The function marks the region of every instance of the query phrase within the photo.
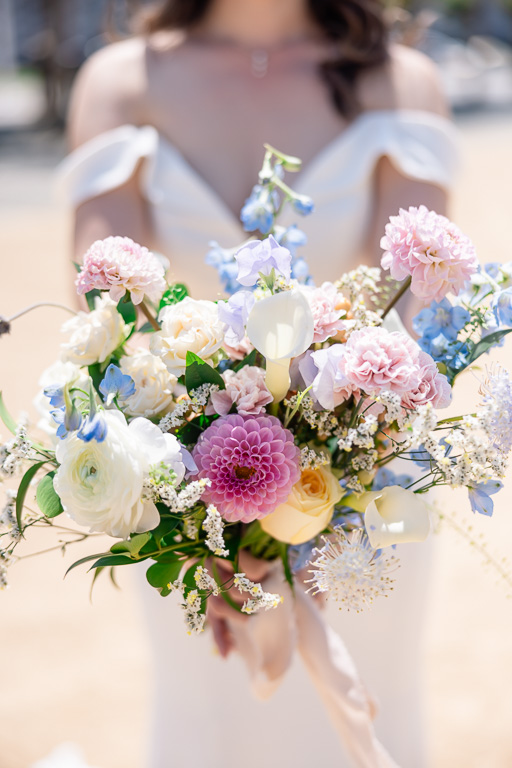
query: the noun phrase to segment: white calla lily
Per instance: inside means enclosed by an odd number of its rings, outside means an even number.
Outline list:
[[[290,386],[289,367],[291,359],[303,353],[312,344],[314,332],[314,320],[308,301],[300,291],[292,290],[276,294],[256,302],[249,315],[246,331],[251,343],[266,359],[266,372],[265,383],[277,403],[284,398]]]
[[[356,510],[364,513],[365,526],[371,546],[376,549],[401,543],[419,542],[426,539],[430,531],[430,520],[428,506],[420,496],[412,491],[398,486],[388,486],[379,491],[364,493],[358,497],[350,496],[345,498],[345,503]]]

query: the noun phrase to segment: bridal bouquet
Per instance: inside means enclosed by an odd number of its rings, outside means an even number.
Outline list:
[[[40,425],[50,435],[46,445],[29,437],[26,423],[15,423],[0,400],[0,416],[13,435],[0,449],[0,473],[5,477],[22,474],[1,515],[0,579],[5,583],[7,563],[15,558],[17,546],[33,526],[52,526],[58,537],[68,530],[61,522],[65,515],[87,530],[78,539],[102,532],[116,540],[70,566],[88,565],[95,574],[146,561],[148,582],[164,596],[179,592],[189,632],[203,629],[208,599],[214,595],[247,614],[280,606],[280,594],[266,592],[243,566],[247,552],[261,560],[280,561],[288,583],[305,580],[313,592],[327,592],[355,611],[391,588],[396,561],[393,545],[425,540],[431,528],[430,490],[439,486],[466,487],[471,510],[490,516],[512,443],[512,385],[507,372],[496,366],[481,374],[481,399],[467,415],[444,418],[437,412],[449,405],[455,379],[512,330],[512,263],[479,266],[470,240],[449,220],[423,207],[403,210],[388,223],[382,242],[382,269],[362,267],[315,287],[297,250],[305,236],[295,226],[285,229],[276,223],[283,205],[291,204],[300,215],[312,212],[312,200],[296,193],[283,181],[284,171],[298,170],[300,161],[268,147],[258,182],[241,213],[248,240],[232,252],[213,244],[206,260],[217,268],[230,298],[218,302],[193,299],[182,284],[167,285],[162,260],[124,236],[95,242],[85,256],[76,281],[78,294],[85,294],[90,312],[78,311],[64,324],[60,360],[44,373]],[[404,330],[393,307],[406,290],[426,304],[413,323],[419,339],[415,342]]]

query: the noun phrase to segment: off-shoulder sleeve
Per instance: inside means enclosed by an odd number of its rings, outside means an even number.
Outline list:
[[[125,125],[99,135],[82,145],[65,158],[57,170],[56,186],[58,194],[67,204],[76,207],[87,200],[103,194],[121,186],[131,178],[141,160],[154,156],[159,136],[152,126],[137,127],[130,125]]]

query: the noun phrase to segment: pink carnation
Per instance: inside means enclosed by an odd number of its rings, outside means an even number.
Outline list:
[[[417,389],[420,383],[420,370],[417,363],[420,349],[416,343],[405,334],[400,332],[390,332],[381,327],[369,327],[352,333],[344,347],[344,353],[340,358],[338,365],[339,371],[353,388],[373,396],[384,390],[402,393]]]
[[[344,304],[344,297],[340,296],[332,283],[328,282],[324,282],[321,287],[309,288],[304,288],[303,290],[312,311],[314,322],[314,332],[313,343],[322,342],[342,331],[346,329],[346,324],[342,318],[347,314],[344,308],[338,305],[341,298]]]
[[[111,299],[117,302],[129,291],[133,304],[141,304],[145,294],[152,301],[158,301],[167,287],[164,267],[158,258],[146,248],[136,243],[129,238],[116,236],[96,241],[85,254],[82,268],[76,280],[77,294],[84,294],[93,289],[108,290]]]
[[[266,405],[273,401],[273,397],[265,385],[265,373],[263,369],[253,366],[245,366],[237,372],[228,370],[222,375],[227,388],[212,393],[210,402],[205,413],[209,414],[216,413],[220,415],[227,415],[234,404],[238,413],[242,415],[257,415],[261,413]]]
[[[420,380],[419,384],[416,388],[406,392],[402,396],[402,404],[404,408],[413,409],[429,402],[436,408],[445,408],[451,403],[452,391],[446,375],[440,373],[434,360],[427,352],[420,351],[418,362],[420,376]]]
[[[300,477],[299,461],[300,451],[295,445],[290,431],[283,428],[278,419],[270,415],[246,416],[231,414],[217,420],[204,431],[192,452],[199,471],[197,479],[208,478],[211,484],[204,492],[202,498],[207,504],[213,503],[228,522],[241,521],[247,523],[264,517],[274,511],[277,506],[288,498],[292,487]]]
[[[396,280],[402,280],[411,276],[411,291],[418,297],[427,302],[434,300],[439,302],[449,292],[456,294],[463,290],[472,274],[477,270],[478,264],[473,244],[457,227],[445,217],[428,210],[424,205],[418,208],[410,207],[408,211],[401,209],[398,216],[391,217],[380,244],[385,251],[381,261],[382,268],[390,270],[391,277]]]

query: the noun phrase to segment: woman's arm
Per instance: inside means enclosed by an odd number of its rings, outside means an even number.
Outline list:
[[[102,133],[126,124],[140,124],[144,121],[145,101],[145,58],[143,41],[135,39],[108,47],[91,57],[81,70],[72,93],[68,123],[68,136],[71,149],[75,149]],[[150,245],[150,231],[146,203],[140,193],[139,167],[126,183],[104,194],[83,202],[75,211],[74,236],[75,261],[80,262],[84,253],[94,241],[112,235],[127,236],[145,245]]]

